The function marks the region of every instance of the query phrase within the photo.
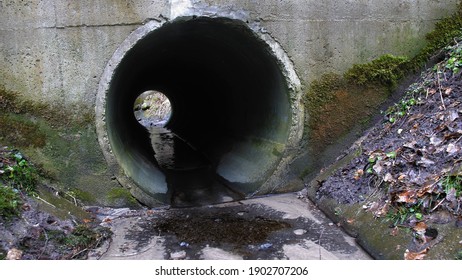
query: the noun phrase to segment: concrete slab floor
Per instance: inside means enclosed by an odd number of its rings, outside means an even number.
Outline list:
[[[89,259],[121,260],[192,259],[223,260],[247,259],[334,260],[342,259],[355,260],[370,259],[369,255],[358,246],[353,238],[347,235],[308,200],[299,196],[295,193],[276,195],[217,205],[193,208],[161,209],[141,210],[98,208],[95,212],[105,226],[109,226],[113,232],[112,239],[90,254]]]

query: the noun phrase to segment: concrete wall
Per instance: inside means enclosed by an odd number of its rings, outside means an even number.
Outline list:
[[[398,55],[412,55],[423,46],[425,34],[432,29],[436,21],[453,13],[459,0],[436,1],[432,0],[340,0],[273,0],[253,1],[231,0],[138,0],[125,1],[113,0],[81,0],[77,1],[43,0],[0,0],[0,86],[7,92],[13,92],[19,100],[30,100],[35,103],[46,104],[77,120],[84,112],[93,112],[97,90],[103,70],[114,52],[129,34],[149,20],[164,21],[187,15],[224,16],[245,21],[255,30],[269,35],[285,50],[304,86],[327,72],[342,72],[355,63],[365,62],[386,53]],[[44,166],[60,166],[75,158],[80,169],[73,171],[83,173],[97,180],[86,180],[86,191],[91,193],[111,177],[111,170],[105,170],[102,153],[90,152],[79,139],[87,137],[86,143],[97,151],[98,147],[93,123],[72,130],[72,135],[81,135],[73,138],[61,136],[71,133],[64,130],[60,131],[60,141],[74,141],[75,149],[57,159],[53,155],[60,152],[49,145],[28,150]],[[82,158],[91,155],[97,161],[101,161],[101,166],[95,167]],[[60,179],[66,171],[57,167],[56,176]],[[99,197],[95,201],[105,204],[109,203],[107,199]],[[75,175],[67,181],[75,182]],[[75,187],[80,187],[81,183],[75,183]]]

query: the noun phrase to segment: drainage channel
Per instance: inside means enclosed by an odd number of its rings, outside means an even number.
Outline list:
[[[97,124],[99,140],[109,164],[113,166],[120,182],[131,189],[133,194],[145,204],[170,204],[174,206],[204,205],[242,199],[254,195],[273,174],[285,153],[293,120],[291,92],[280,62],[266,42],[259,37],[243,22],[224,18],[193,17],[179,19],[161,24],[146,25],[132,34],[116,52],[106,68],[100,83],[97,105]],[[168,99],[171,107],[167,118],[141,121],[136,111],[140,96],[159,91]],[[169,166],[167,161],[173,158],[175,163]]]

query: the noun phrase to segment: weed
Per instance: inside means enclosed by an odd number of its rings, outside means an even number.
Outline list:
[[[446,63],[445,68],[448,69],[453,72],[454,75],[457,74],[461,71],[462,67],[462,47],[455,47],[457,48],[452,48],[448,51],[450,56]]]
[[[0,185],[0,216],[8,219],[14,216],[17,216],[20,212],[21,203],[21,199],[18,191],[12,187]]]
[[[462,176],[457,175],[453,176],[454,175],[447,175],[449,176],[445,176],[441,181],[442,188],[444,189],[445,193],[449,193],[450,191],[454,189],[456,193],[455,192],[456,197],[459,197],[462,193]]]
[[[456,260],[462,260],[462,250],[458,251],[455,257]]]
[[[399,224],[403,224],[409,219],[414,216],[417,220],[421,220],[423,217],[423,215],[420,210],[420,203],[412,206],[400,205],[399,206],[390,208],[386,216],[386,221],[390,221],[393,222],[393,226],[397,226]]]
[[[14,188],[23,191],[27,194],[31,195],[35,193],[36,189],[36,184],[38,180],[38,175],[37,171],[34,166],[29,163],[23,156],[21,153],[17,152],[12,154],[11,159],[13,163],[6,166],[3,171],[2,179]]]

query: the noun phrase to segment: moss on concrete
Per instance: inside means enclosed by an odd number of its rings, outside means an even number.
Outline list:
[[[305,95],[305,109],[307,117],[305,121],[305,133],[304,137],[310,148],[318,153],[324,150],[330,145],[338,141],[351,131],[366,127],[374,115],[378,113],[380,106],[403,79],[425,64],[431,56],[435,54],[438,50],[450,43],[453,38],[462,36],[462,3],[453,15],[440,21],[435,25],[435,29],[426,36],[427,44],[411,59],[404,56],[396,56],[389,54],[384,55],[368,63],[354,65],[342,75],[330,73],[325,74],[319,79],[311,83]]]
[[[442,48],[450,44],[457,37],[462,37],[462,3],[460,3],[456,11],[453,15],[442,20],[436,23],[434,30],[426,35],[426,39],[427,43],[425,47],[421,49],[419,53],[410,60],[407,66],[408,70],[417,70],[424,66],[429,59],[437,52]]]
[[[112,175],[107,169],[107,164],[98,144],[93,114],[90,109],[82,105],[74,105],[78,107],[57,107],[51,104],[44,104],[22,99],[21,94],[7,91],[0,85],[0,144],[6,145],[21,149],[34,163],[47,178],[55,183],[57,188],[64,193],[71,190],[83,196],[78,198],[84,203],[88,203],[112,206],[108,193],[113,188],[120,188],[119,184],[111,179]],[[123,203],[130,206],[132,202],[128,196],[124,201],[121,197],[116,201],[120,207]]]
[[[132,206],[136,207],[138,203],[134,197],[132,195],[128,189],[124,188],[112,188],[108,193],[108,198],[111,203],[116,205],[121,204],[126,204],[127,202],[131,205],[128,206]]]
[[[388,54],[386,54],[368,63],[362,64],[356,64],[343,75],[349,84],[366,85],[372,84],[385,87],[393,90],[406,74],[406,66],[409,60],[407,57],[401,56],[395,56]]]

